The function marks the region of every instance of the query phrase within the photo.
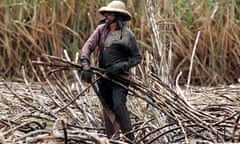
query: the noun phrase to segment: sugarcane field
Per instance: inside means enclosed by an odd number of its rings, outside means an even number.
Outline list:
[[[0,0],[0,144],[173,144],[234,144],[240,143],[240,0],[234,0],[110,0]],[[123,105],[125,109],[119,109]],[[113,64],[108,64],[114,60]]]

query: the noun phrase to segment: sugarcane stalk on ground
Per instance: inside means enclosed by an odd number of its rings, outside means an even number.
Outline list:
[[[134,79],[126,78],[122,77],[117,80],[110,79],[105,75],[104,70],[92,67],[93,73],[110,80],[120,85],[126,80],[130,82],[129,93],[131,101],[140,100],[148,105],[145,109],[149,111],[146,116],[152,119],[144,122],[144,118],[135,113],[136,119],[133,131],[137,132],[137,138],[136,142],[140,142],[147,138],[149,143],[153,143],[166,142],[165,138],[171,135],[170,140],[168,137],[167,142],[188,142],[194,138],[202,141],[215,142],[231,141],[235,142],[239,141],[238,127],[239,125],[239,100],[237,96],[239,93],[237,88],[232,87],[228,87],[234,95],[232,97],[228,96],[226,92],[220,90],[224,88],[205,90],[206,95],[197,89],[190,88],[194,95],[198,94],[201,96],[194,99],[204,98],[213,99],[220,99],[213,102],[221,102],[216,104],[199,103],[202,105],[193,105],[178,94],[173,89],[163,82],[154,74],[149,74],[150,84],[138,77]],[[64,71],[81,70],[81,65],[69,61],[62,58],[51,56],[45,56],[45,58],[39,61],[33,61],[33,66],[42,67],[41,75],[45,75],[45,78],[41,78],[39,73],[35,72],[43,84],[46,80],[48,85],[41,85],[36,88],[28,82],[27,87],[32,86],[28,93],[21,94],[21,89],[16,89],[20,86],[10,86],[7,82],[1,81],[9,91],[4,93],[13,96],[9,97],[2,96],[3,104],[1,104],[2,109],[18,107],[21,105],[24,107],[24,111],[15,116],[18,117],[17,123],[9,125],[6,123],[12,116],[5,119],[1,118],[0,125],[8,128],[13,127],[10,132],[3,129],[4,133],[3,137],[6,139],[11,139],[8,135],[20,131],[25,134],[20,137],[13,140],[20,141],[30,137],[33,142],[35,136],[38,140],[47,140],[42,137],[36,137],[39,134],[51,136],[51,131],[59,125],[55,122],[60,118],[67,119],[66,123],[67,127],[65,130],[69,141],[85,141],[85,144],[96,140],[92,139],[90,135],[81,131],[89,131],[90,133],[97,134],[101,137],[104,137],[102,124],[100,118],[102,116],[95,112],[101,107],[94,105],[95,97],[83,97],[88,89],[95,88],[90,85],[81,88],[79,93],[73,95],[66,82],[61,80],[57,73]],[[61,123],[55,134],[61,135],[53,135],[56,139],[66,141]],[[160,125],[156,119],[163,114],[168,118],[164,125]],[[38,127],[42,130],[35,129],[31,124],[37,122],[41,126],[43,122],[47,124],[45,127]],[[109,142],[116,143],[122,143],[110,139]],[[35,102],[31,96],[39,98]],[[8,101],[18,102],[14,105]],[[217,96],[213,96],[212,92],[216,92]],[[155,108],[157,113],[152,113]],[[35,89],[41,89],[42,93]],[[23,131],[28,129],[32,132]],[[42,108],[48,110],[43,112]],[[130,110],[134,113],[134,108]],[[26,120],[26,124],[21,122]],[[54,127],[50,126],[55,123]],[[63,87],[59,88],[60,84]],[[8,105],[2,105],[6,103]],[[50,131],[44,131],[45,129]]]

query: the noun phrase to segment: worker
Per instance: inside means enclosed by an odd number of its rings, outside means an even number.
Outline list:
[[[125,24],[125,22],[131,20],[131,14],[127,10],[124,2],[118,0],[114,0],[107,5],[99,9],[99,13],[104,16],[105,21],[100,23],[88,39],[84,44],[80,52],[80,61],[83,67],[81,74],[81,79],[86,82],[91,83],[92,76],[92,72],[90,66],[90,61],[91,53],[96,49],[98,49],[98,66],[106,70],[107,76],[111,79],[115,79],[122,75],[128,75],[129,69],[141,63],[142,57],[138,46],[136,40],[135,36],[131,30]],[[107,79],[102,77],[98,81],[99,94],[103,101],[102,103],[103,107],[103,112],[107,136],[110,138],[119,133],[119,128],[123,134],[126,134],[126,137],[131,141],[135,140],[134,135],[131,131],[132,130],[132,126],[129,112],[126,105],[128,91],[127,87],[129,86],[128,82],[123,83],[124,87]],[[111,116],[113,113],[114,117]]]

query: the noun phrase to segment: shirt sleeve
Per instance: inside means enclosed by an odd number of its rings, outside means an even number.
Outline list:
[[[101,30],[102,30],[104,25],[102,24],[103,25],[99,25],[91,35],[85,43],[80,51],[81,51],[81,54],[80,58],[81,60],[85,59],[89,61],[90,60],[90,56],[93,51],[94,51],[97,46],[99,41],[100,41],[100,36]]]
[[[129,39],[129,43],[128,44],[129,48],[130,56],[128,60],[128,62],[129,68],[133,67],[140,63],[141,63],[142,59],[142,55],[141,54],[138,46],[137,43],[136,39],[134,35],[131,35]]]

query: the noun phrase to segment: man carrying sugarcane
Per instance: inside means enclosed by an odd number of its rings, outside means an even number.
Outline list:
[[[80,61],[83,67],[81,74],[81,79],[91,84],[92,73],[90,67],[90,57],[92,52],[98,47],[99,55],[98,59],[100,68],[106,69],[107,76],[111,79],[115,79],[122,75],[126,75],[130,68],[134,67],[141,62],[142,58],[134,35],[130,29],[123,22],[131,20],[131,14],[126,10],[126,6],[122,1],[118,0],[114,0],[106,6],[99,9],[99,11],[105,18],[105,22],[99,25],[91,35],[84,45],[81,50]],[[132,141],[135,139],[134,134],[130,131],[132,130],[132,126],[130,118],[129,113],[126,106],[127,96],[128,90],[125,88],[129,86],[128,82],[121,83],[125,86],[124,87],[104,78],[100,78],[98,81],[99,94],[103,107],[103,111],[105,123],[106,128],[108,137],[111,138],[115,134],[117,134],[120,128],[123,134],[125,134],[128,139]]]

